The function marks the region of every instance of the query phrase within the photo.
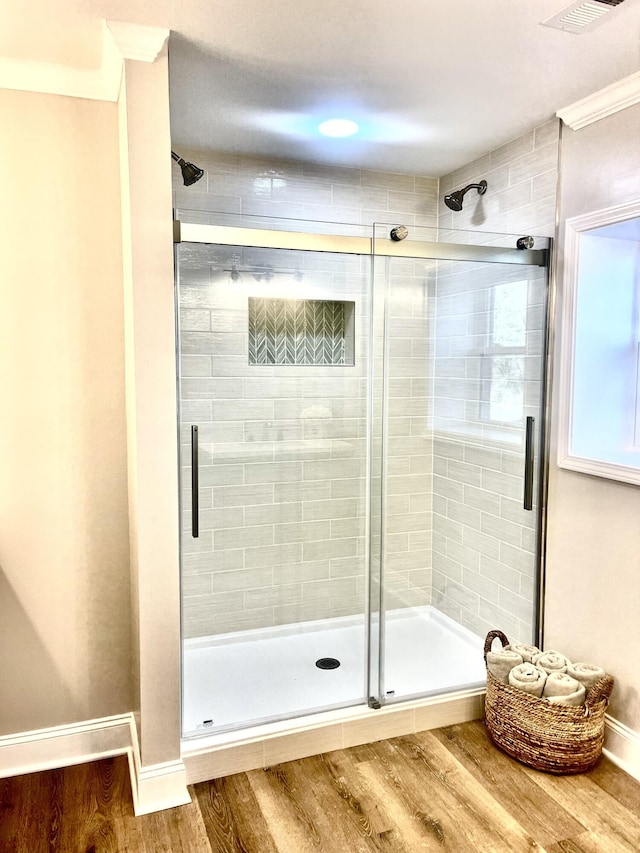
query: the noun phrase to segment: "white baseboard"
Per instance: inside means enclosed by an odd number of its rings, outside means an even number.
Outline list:
[[[134,813],[138,815],[186,804],[191,801],[187,788],[185,767],[181,759],[145,767],[141,765],[137,732],[133,712],[84,722],[19,733],[0,737],[0,778],[59,768],[120,755],[127,755],[130,770]]]
[[[0,777],[5,777],[63,767],[122,754],[128,754],[132,749],[132,728],[135,732],[132,713],[79,722],[78,723],[19,733],[0,737]]]
[[[136,738],[135,747],[129,755],[134,812],[136,816],[171,808],[190,803],[191,799],[187,788],[186,769],[182,759],[141,767],[140,763],[139,752]]]
[[[640,781],[640,734],[631,729],[614,718],[607,714],[605,718],[605,744],[603,752],[610,760],[635,779]]]

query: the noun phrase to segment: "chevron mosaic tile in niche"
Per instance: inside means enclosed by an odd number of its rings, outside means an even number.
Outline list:
[[[350,302],[319,300],[299,300],[249,297],[248,315],[249,319],[248,347],[249,351],[249,364],[276,365],[344,365],[353,364],[353,319],[355,303]]]

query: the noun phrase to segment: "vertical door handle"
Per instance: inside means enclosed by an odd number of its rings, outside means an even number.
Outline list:
[[[191,425],[191,463],[192,485],[192,538],[199,538],[199,496],[198,473],[198,425]]]
[[[525,438],[525,454],[524,477],[524,493],[523,506],[525,510],[533,510],[533,486],[534,464],[534,435],[535,417],[528,416],[526,419]]]

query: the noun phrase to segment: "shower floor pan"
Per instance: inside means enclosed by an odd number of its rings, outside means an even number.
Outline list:
[[[183,732],[185,737],[209,734],[263,722],[365,703],[365,619],[360,615],[188,640],[184,644],[183,679]],[[483,640],[432,606],[388,611],[386,619],[385,693],[391,701],[478,685],[484,682]],[[324,670],[315,663],[328,657],[339,661],[339,667]]]

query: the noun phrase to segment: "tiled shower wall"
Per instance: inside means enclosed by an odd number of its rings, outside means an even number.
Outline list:
[[[294,219],[362,225],[370,228],[373,222],[378,222],[433,227],[437,226],[438,178],[290,161],[284,161],[216,152],[180,149],[181,156],[196,163],[205,170],[205,176],[192,187],[183,187],[179,169],[174,167],[174,204],[178,209]]]
[[[524,451],[521,431],[503,429],[478,416],[486,398],[491,291],[497,284],[529,278],[524,356],[524,415],[538,416],[541,394],[540,369],[543,349],[544,299],[544,270],[522,276],[517,268],[486,265],[483,269],[441,264],[438,273],[436,307],[436,355],[434,365],[434,446],[433,603],[480,636],[498,626],[512,639],[531,641],[536,537],[534,513],[522,510]],[[485,196],[469,192],[462,212],[450,212],[440,201],[439,226],[530,235],[554,236],[559,124],[554,120],[440,179],[440,195],[484,178],[489,185]]]
[[[182,246],[180,268],[183,463],[189,463],[189,423],[199,424],[201,452],[201,487],[200,538],[191,538],[189,511],[183,513],[183,609],[186,638],[363,612],[365,595],[365,505],[367,369],[369,340],[368,257]],[[431,587],[431,440],[428,422],[431,410],[433,275],[408,261],[391,304],[388,545],[387,607],[429,603]],[[371,226],[373,221],[434,226],[436,222],[437,179],[181,150],[181,154],[206,169],[206,180],[188,189],[176,184],[176,206],[184,209],[343,222]],[[355,301],[355,365],[349,366],[249,365],[248,360],[248,297],[285,297]],[[183,465],[183,504],[188,511],[190,468]],[[271,265],[274,277],[257,282],[252,272]],[[231,281],[234,264],[242,278]]]
[[[200,422],[212,459],[227,451],[215,444],[233,444],[237,456],[220,470],[234,481],[204,487],[201,540],[183,560],[185,637],[361,612],[364,594],[364,484],[365,384],[363,342],[369,331],[362,293],[363,269],[330,270],[324,278],[318,265],[314,298],[358,299],[355,368],[247,366],[246,349],[246,305],[229,286],[227,274],[234,257],[216,252],[212,258],[192,257],[182,268],[187,348],[182,351],[183,423]],[[389,424],[387,566],[388,607],[432,602],[481,636],[496,625],[522,641],[531,637],[534,536],[531,517],[519,511],[523,448],[477,431],[462,437],[455,423],[466,405],[476,411],[484,392],[478,374],[479,352],[463,335],[487,315],[481,303],[499,279],[486,272],[394,260],[392,270]],[[176,171],[175,207],[191,210],[371,225],[373,221],[552,236],[554,230],[558,127],[554,120],[440,179],[431,178],[187,150],[180,153],[205,168],[207,180],[183,189]],[[531,371],[542,346],[540,287],[530,287],[526,345],[527,362],[532,365],[526,383],[526,413],[537,413],[541,382]],[[326,458],[305,462],[287,458],[286,441],[308,440],[312,429],[331,445]],[[483,177],[490,189],[483,198],[468,194],[463,212],[453,213],[442,204],[442,194]],[[262,443],[267,454],[257,474],[246,460],[247,443]],[[316,404],[325,409],[322,419],[305,418]],[[257,264],[261,258],[247,254],[234,260]],[[327,472],[326,479],[308,479],[313,470]],[[273,373],[255,382],[256,369]],[[348,465],[340,456],[350,444]]]
[[[389,284],[387,306],[388,315],[386,372],[387,378],[385,413],[384,472],[385,512],[382,522],[384,526],[384,607],[387,611],[402,607],[431,603],[432,469],[433,336],[435,296],[435,264],[399,258],[376,259],[375,288],[378,293],[381,284]],[[379,502],[373,501],[373,528],[372,579],[375,584],[378,576],[377,528]],[[382,364],[377,358],[374,391],[374,412],[380,414]],[[382,463],[379,427],[381,419],[374,415],[374,468]],[[382,352],[382,334],[376,337],[377,353]],[[374,495],[380,495],[378,480],[374,484]],[[407,582],[412,593],[410,597],[405,593]]]

